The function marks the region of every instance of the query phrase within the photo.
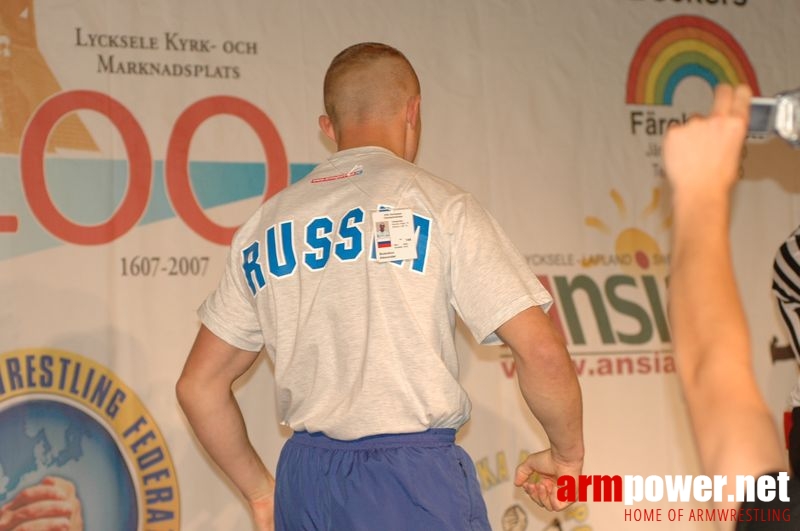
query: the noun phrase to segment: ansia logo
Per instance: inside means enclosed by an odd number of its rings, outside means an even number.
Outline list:
[[[668,255],[661,250],[657,231],[666,232],[671,223],[670,217],[663,217],[661,188],[654,188],[649,203],[640,211],[631,211],[621,193],[614,188],[608,193],[618,216],[587,216],[584,221],[586,226],[609,238],[609,252],[595,253],[527,256],[529,263],[546,289],[553,295],[554,303],[550,310],[550,317],[565,339],[579,376],[615,376],[671,373],[675,371],[666,307]],[[514,375],[515,367],[509,353],[500,359],[504,374],[511,379]],[[655,226],[655,231],[642,229],[642,225]],[[549,257],[549,263],[544,263],[543,256]],[[554,264],[560,266],[549,271]]]
[[[154,420],[137,396],[112,372],[94,361],[70,352],[51,349],[26,349],[0,354],[0,464],[0,521],[6,506],[29,503],[32,490],[21,496],[21,492],[30,487],[55,484],[74,506],[73,517],[81,520],[87,529],[170,531],[180,528],[180,507],[177,480],[166,442]]]
[[[620,219],[589,215],[584,220],[586,227],[610,237],[609,251],[592,253],[557,253],[528,255],[527,260],[545,287],[555,297],[549,316],[565,339],[579,376],[606,376],[672,373],[675,369],[666,306],[668,255],[662,251],[656,231],[643,229],[640,225],[654,226],[657,231],[667,231],[672,223],[669,217],[657,219],[663,211],[661,186],[653,188],[650,200],[641,211],[632,212],[622,194],[614,188],[608,193]],[[712,23],[698,17],[678,17],[661,23],[643,40],[631,65],[629,102],[662,105],[671,104],[676,85],[692,72],[705,70],[712,72],[719,70],[695,53],[683,54],[685,50],[699,49],[716,58],[707,42],[720,43],[702,35],[699,29],[687,30],[684,26],[693,24],[702,27]],[[500,362],[504,375],[509,379],[515,377],[515,366],[509,352],[502,352]],[[725,65],[721,72],[753,71],[732,64],[716,59]],[[644,115],[644,111],[633,111],[632,116]],[[669,80],[660,84],[659,79]]]
[[[758,96],[760,91],[756,74],[746,53],[734,36],[718,24],[704,17],[686,15],[674,17],[663,21],[651,29],[640,42],[629,65],[625,98],[628,105],[639,107],[630,111],[630,130],[632,135],[653,139],[647,148],[646,155],[654,160],[653,165],[656,176],[660,176],[660,139],[670,125],[687,121],[691,113],[695,111],[678,113],[671,109],[677,92],[681,84],[690,79],[698,80],[713,89],[719,83],[749,85],[754,95]]]
[[[581,266],[585,268],[604,265],[618,265],[623,272],[629,274],[649,274],[663,278],[667,272],[668,256],[662,252],[656,239],[645,231],[631,224],[618,230],[615,237],[613,228],[609,226],[608,222],[595,216],[587,216],[584,221],[587,226],[614,238],[614,254],[594,254],[584,255],[580,261]],[[661,204],[662,188],[653,188],[650,203],[638,214],[637,219],[645,219],[658,215]],[[619,190],[613,189],[608,193],[615,205],[620,218],[624,224],[631,223],[631,214]],[[666,230],[671,226],[671,220],[667,217],[660,222],[660,228]]]

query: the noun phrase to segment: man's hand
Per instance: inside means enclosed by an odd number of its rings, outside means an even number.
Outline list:
[[[745,84],[735,87],[719,84],[716,89],[712,111],[707,117],[694,117],[684,125],[670,127],[664,140],[663,153],[666,173],[679,200],[684,196],[695,199],[718,198],[729,192],[737,179],[741,152],[748,124],[751,91]]]
[[[559,460],[552,454],[552,450],[548,449],[528,456],[525,461],[516,468],[514,485],[521,487],[535,503],[550,511],[561,511],[572,503],[571,501],[560,501],[557,496],[558,488],[557,483],[559,476],[571,476],[575,478],[581,473],[583,462],[567,462]]]
[[[0,531],[83,531],[83,524],[80,501],[77,497],[74,485],[67,480],[55,477],[46,477],[38,484],[24,489],[12,500],[0,508]]]

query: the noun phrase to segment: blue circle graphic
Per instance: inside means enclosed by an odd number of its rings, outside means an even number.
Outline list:
[[[23,489],[39,483],[46,476],[58,476],[73,483],[80,500],[85,531],[136,531],[138,522],[136,493],[130,471],[114,439],[100,422],[81,410],[59,401],[36,398],[16,403],[0,411],[0,506],[11,500]]]

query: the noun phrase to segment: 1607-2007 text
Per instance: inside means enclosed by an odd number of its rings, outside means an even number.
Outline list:
[[[209,256],[172,256],[166,257],[137,255],[132,257],[121,257],[121,277],[149,277],[161,275],[181,277],[192,276],[205,276],[208,268]]]

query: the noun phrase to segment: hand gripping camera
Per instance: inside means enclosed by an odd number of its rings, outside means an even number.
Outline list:
[[[772,98],[758,97],[751,98],[750,111],[750,118],[748,126],[748,138],[752,140],[765,140],[775,135],[781,138],[795,148],[800,148],[800,88],[779,94]]]

